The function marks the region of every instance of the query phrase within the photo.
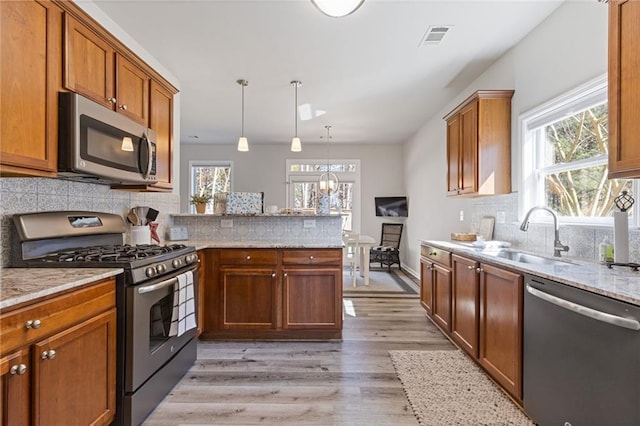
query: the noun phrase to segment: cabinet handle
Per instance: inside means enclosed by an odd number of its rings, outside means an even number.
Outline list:
[[[13,375],[23,375],[25,374],[27,370],[27,366],[24,364],[18,364],[20,365],[15,365],[10,368],[10,374]]]
[[[111,104],[115,104],[116,102],[116,98],[112,97],[108,98],[107,97],[107,102]]]
[[[119,104],[119,109],[123,111],[127,110],[127,105],[125,104],[121,104],[120,106]]]
[[[247,257],[246,255],[246,260],[250,260],[251,258],[252,257],[248,255]]]
[[[308,257],[310,258],[308,259],[313,260],[314,258],[314,256],[312,255]]]
[[[37,319],[35,320],[30,320],[25,323],[25,328],[28,329],[36,329],[40,328],[41,324],[41,321]]]
[[[284,273],[284,277],[287,278],[288,277],[288,273]]]
[[[430,252],[429,254],[430,256],[434,256],[437,255],[437,252]]]
[[[476,272],[479,273],[483,272],[483,269],[479,267],[477,269],[476,267]]]
[[[276,277],[276,273],[272,273],[272,278],[275,278]],[[285,275],[286,277],[286,274]]]
[[[475,268],[475,266],[469,265],[466,267],[470,270],[476,269]]]
[[[48,351],[44,351],[41,356],[41,359],[46,360],[44,359],[48,359],[50,360],[54,359],[56,355],[56,351],[54,350],[50,350]]]

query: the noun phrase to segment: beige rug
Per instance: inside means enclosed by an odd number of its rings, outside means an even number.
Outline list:
[[[364,277],[360,277],[359,272],[356,272],[357,276],[357,286],[353,288],[353,277],[347,269],[343,270],[343,292],[344,296],[355,297],[418,297],[419,289],[419,284],[402,271],[396,268],[389,272],[386,268],[382,270],[371,269],[369,275],[369,286],[364,286]]]
[[[414,412],[420,424],[428,426],[475,425],[534,425],[498,387],[487,377],[483,371],[459,350],[451,351],[389,351],[395,369]]]

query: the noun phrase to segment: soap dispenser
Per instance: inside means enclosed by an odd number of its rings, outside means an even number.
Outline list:
[[[599,245],[599,260],[601,263],[614,262],[614,248],[610,241],[608,236],[605,235],[602,242]]]

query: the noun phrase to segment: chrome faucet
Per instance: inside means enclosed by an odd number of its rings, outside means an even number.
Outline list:
[[[527,231],[529,224],[529,218],[532,212],[538,210],[542,210],[546,211],[552,215],[554,223],[554,257],[561,257],[561,252],[565,252],[569,251],[569,247],[562,244],[559,238],[559,227],[557,215],[554,211],[546,207],[542,206],[537,206],[532,208],[527,212],[521,225],[520,226],[520,231]]]

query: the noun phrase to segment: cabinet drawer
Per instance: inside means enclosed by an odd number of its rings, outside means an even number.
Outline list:
[[[432,261],[439,263],[447,267],[451,267],[451,256],[450,252],[441,249],[426,245],[421,245],[421,256]]]
[[[287,249],[283,251],[283,265],[340,265],[342,257],[342,249]]]
[[[5,354],[10,351],[48,336],[59,330],[65,329],[81,321],[94,316],[115,306],[115,278],[109,278],[79,290],[14,310],[0,315],[0,333],[2,337],[0,344],[0,354]],[[39,320],[38,329],[32,325]]]
[[[277,265],[277,251],[270,249],[227,249],[219,251],[219,263],[222,265]]]

